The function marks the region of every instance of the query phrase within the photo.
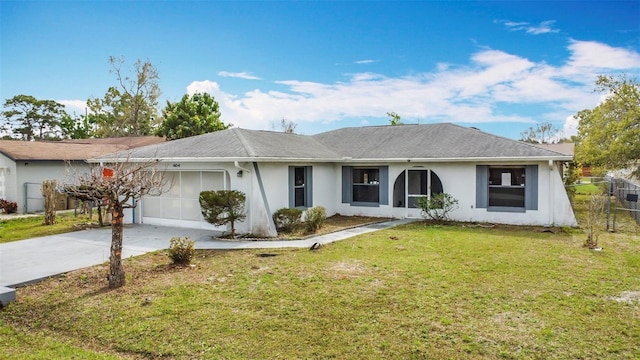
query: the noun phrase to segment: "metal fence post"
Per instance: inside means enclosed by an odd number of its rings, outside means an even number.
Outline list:
[[[607,210],[606,227],[606,231],[610,230],[609,229],[610,218],[611,206],[611,197],[613,190],[613,178],[608,178],[607,202]]]

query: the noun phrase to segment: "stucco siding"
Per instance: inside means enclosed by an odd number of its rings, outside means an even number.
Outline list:
[[[513,165],[538,165],[537,188],[538,209],[519,212],[499,211],[476,207],[476,163],[415,163],[389,166],[389,196],[393,197],[393,189],[396,178],[405,170],[411,170],[428,169],[436,173],[442,182],[443,191],[452,195],[458,202],[458,208],[451,215],[452,220],[465,221],[499,223],[522,225],[539,225],[576,226],[576,221],[560,175],[555,164],[550,167],[548,162],[532,162],[527,164],[519,163],[507,164],[487,163],[487,165],[498,165],[502,166]],[[380,216],[402,218],[421,218],[421,210],[402,207],[395,209],[392,205],[366,206],[355,206],[338,202],[337,212],[347,215],[357,215]]]
[[[325,208],[329,216],[333,215],[337,212],[337,206],[340,201],[340,191],[341,187],[340,182],[340,167],[334,164],[313,164],[313,206],[321,206]]]
[[[36,212],[43,211],[44,205],[41,190],[41,183],[45,180],[55,180],[61,185],[67,183],[72,183],[76,177],[89,171],[89,165],[83,162],[74,162],[70,167],[61,161],[34,161],[30,162],[17,162],[15,172],[15,183],[11,183],[11,191],[15,191],[15,196],[12,200],[18,202],[18,212]],[[25,192],[25,183],[27,189]]]
[[[0,167],[4,173],[4,199],[11,201],[17,201],[18,199],[17,178],[16,163],[4,155],[0,153]],[[18,203],[18,208],[20,211],[20,206],[22,202]]]
[[[345,215],[358,215],[399,218],[422,218],[420,209],[393,206],[394,184],[399,175],[408,170],[429,170],[435,173],[442,184],[442,190],[458,200],[458,207],[451,215],[452,220],[527,225],[550,225],[575,226],[575,219],[556,164],[540,162],[501,164],[488,163],[484,165],[512,165],[516,166],[537,165],[537,209],[517,212],[482,208],[478,208],[476,202],[476,163],[435,163],[349,164],[349,166],[375,166],[388,167],[387,191],[388,197],[386,204],[371,206],[358,206],[342,202],[343,177],[342,164],[332,163],[256,163],[246,162],[234,164],[230,162],[224,163],[189,162],[178,164],[167,164],[169,171],[223,171],[226,175],[226,188],[244,192],[247,197],[246,209],[247,215],[246,220],[235,225],[238,232],[264,236],[275,236],[276,232],[272,221],[272,214],[279,209],[290,207],[289,166],[312,167],[312,206],[322,206],[326,208],[328,217],[337,213]],[[174,225],[204,227],[203,222],[176,221],[168,219]]]

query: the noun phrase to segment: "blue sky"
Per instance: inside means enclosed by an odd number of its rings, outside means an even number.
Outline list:
[[[177,101],[186,93],[209,91],[221,105],[222,120],[244,128],[271,130],[283,118],[296,122],[299,133],[312,134],[341,127],[388,124],[387,112],[397,112],[406,123],[452,122],[516,139],[535,122],[551,122],[568,136],[576,133],[572,115],[582,109],[595,107],[604,95],[593,92],[596,75],[625,73],[636,78],[640,75],[640,1],[452,2],[243,2],[111,1],[89,2],[51,1],[0,1],[0,98],[4,100],[20,93],[64,103],[70,112],[84,113],[84,104],[89,97],[101,97],[117,80],[109,73],[108,56],[123,56],[129,66],[139,59],[152,61],[160,73],[161,107],[168,101]]]

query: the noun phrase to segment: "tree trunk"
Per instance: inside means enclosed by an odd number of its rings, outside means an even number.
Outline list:
[[[56,180],[45,180],[42,182],[41,189],[44,200],[44,205],[45,215],[43,225],[54,225],[56,222],[56,187],[57,183]]]
[[[108,277],[109,283],[109,288],[114,289],[125,285],[125,275],[122,263],[123,230],[123,209],[121,204],[117,200],[112,202],[110,207],[112,212],[112,218],[111,222],[112,226],[112,236],[110,262],[110,272]]]
[[[97,206],[97,210],[99,226],[104,226],[102,212],[102,206],[100,201]]]

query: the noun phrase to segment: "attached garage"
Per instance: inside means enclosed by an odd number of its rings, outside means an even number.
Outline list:
[[[166,171],[167,183],[167,189],[159,196],[145,196],[140,204],[142,208],[142,222],[147,224],[177,226],[181,227],[218,229],[203,219],[199,203],[199,195],[201,191],[216,190],[224,190],[229,188],[229,174],[224,170],[214,170],[212,171]]]

